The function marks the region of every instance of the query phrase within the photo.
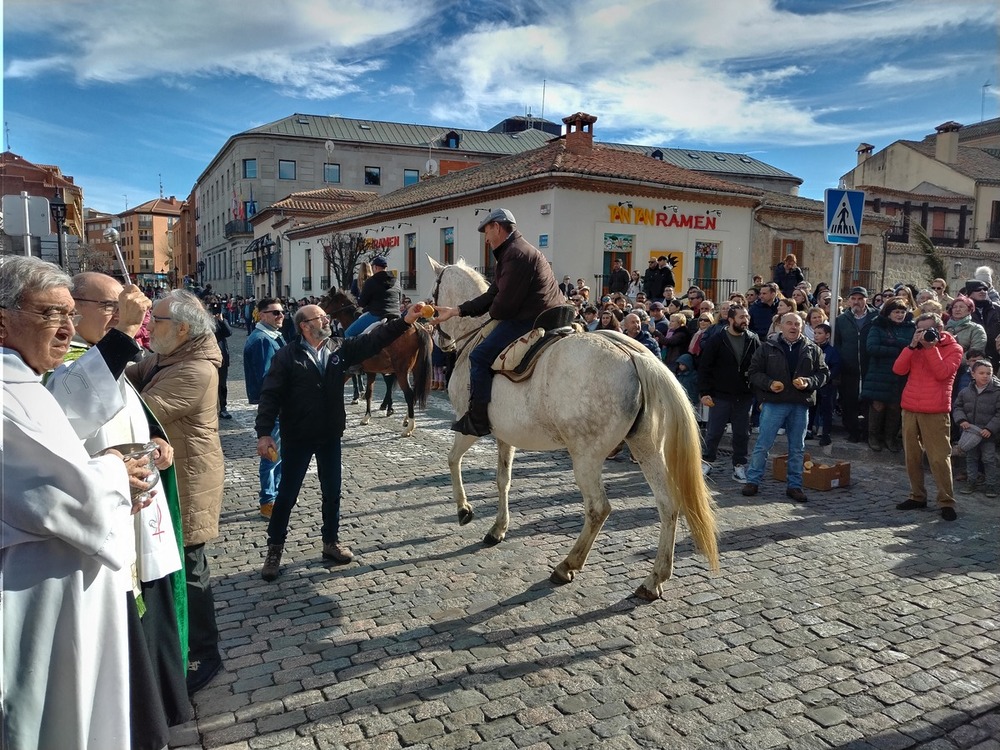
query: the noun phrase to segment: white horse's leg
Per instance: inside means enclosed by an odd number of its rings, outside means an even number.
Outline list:
[[[653,493],[660,520],[660,528],[657,553],[652,571],[636,591],[634,595],[647,600],[655,600],[662,596],[662,583],[672,577],[675,544],[679,511],[677,506],[667,492],[667,470],[663,452],[643,444],[641,440],[630,441],[630,449],[636,458]]]
[[[448,462],[452,481],[453,495],[456,503],[459,523],[464,526],[474,518],[474,512],[468,503],[461,475],[462,461],[463,456],[478,438],[474,436],[470,436],[459,433],[455,433],[454,441],[448,457]]]
[[[484,543],[490,546],[498,544],[504,539],[509,526],[509,492],[513,459],[515,451],[514,447],[497,439],[498,457],[496,480],[498,492],[498,504],[497,515],[493,526],[484,538]]]
[[[582,570],[595,540],[611,510],[601,479],[604,454],[599,456],[573,457],[574,476],[583,496],[584,514],[584,526],[577,540],[567,556],[553,571],[549,579],[555,583],[567,583],[573,580],[577,571]]]

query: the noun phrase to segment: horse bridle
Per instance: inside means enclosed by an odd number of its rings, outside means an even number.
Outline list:
[[[457,338],[451,336],[441,328],[440,324],[436,326],[438,337],[438,344],[440,349],[445,352],[450,352],[458,349],[458,344],[469,339],[479,332],[492,321],[488,317],[484,324]],[[438,308],[438,296],[442,278],[448,267],[447,265],[438,276],[434,288],[431,299],[435,308]],[[460,355],[462,350],[458,350],[458,355]]]

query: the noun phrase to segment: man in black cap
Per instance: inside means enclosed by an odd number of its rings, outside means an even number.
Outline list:
[[[996,339],[1000,332],[1000,306],[989,298],[990,285],[980,279],[971,279],[966,282],[965,287],[966,292],[975,305],[970,318],[985,329],[987,336],[985,354],[992,361],[995,372],[1000,366]]]
[[[861,415],[867,414],[868,408],[860,399],[861,381],[868,367],[867,337],[872,324],[879,312],[868,304],[868,292],[864,287],[856,286],[851,289],[848,300],[848,309],[836,317],[835,334],[835,345],[841,357],[840,389],[839,393],[843,424],[848,433],[848,441],[854,444],[863,440],[864,424]]]
[[[493,281],[483,294],[456,307],[438,307],[436,319],[440,323],[454,316],[476,317],[488,313],[498,323],[470,354],[471,382],[469,411],[452,425],[452,429],[467,435],[482,436],[490,433],[488,413],[492,383],[492,363],[507,345],[530,330],[537,316],[545,310],[564,304],[565,300],[552,273],[548,260],[515,229],[516,221],[510,210],[500,208],[492,210],[478,227],[492,250],[495,260]]]

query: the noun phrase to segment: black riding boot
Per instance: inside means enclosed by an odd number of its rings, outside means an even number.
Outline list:
[[[489,403],[480,401],[471,401],[468,412],[460,419],[453,424],[451,430],[472,436],[484,436],[490,434],[491,430],[489,425],[488,410]]]

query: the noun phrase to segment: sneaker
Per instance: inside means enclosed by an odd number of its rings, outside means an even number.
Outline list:
[[[777,431],[777,435],[784,435],[787,433],[786,432],[785,428],[779,428]]]
[[[322,553],[322,557],[333,561],[339,564],[345,564],[353,561],[353,554],[350,549],[343,546],[337,541],[332,543],[324,543]]]
[[[811,430],[807,430],[805,437],[805,440],[810,441],[815,439],[815,433]]]
[[[825,434],[820,437],[819,441],[819,445],[822,447],[830,446],[832,442],[831,436]]]
[[[786,496],[796,502],[800,502],[804,503],[807,502],[807,497],[801,488],[786,488]]]
[[[941,509],[941,517],[946,521],[953,521],[957,519],[957,514],[954,508],[955,507],[947,506]]]
[[[208,685],[221,669],[222,665],[222,659],[217,655],[209,659],[189,662],[187,671],[186,682],[188,694],[192,695]]]
[[[961,485],[960,491],[964,494],[971,494],[975,493],[977,485],[973,482],[967,481]]]
[[[918,501],[911,498],[896,505],[896,509],[903,510],[923,509],[927,507],[927,503],[924,501]]]
[[[746,469],[745,465],[740,464],[734,466],[732,477],[733,480],[740,483],[746,483],[747,480]]]
[[[758,492],[759,488],[757,484],[749,482],[743,485],[742,491],[742,495],[747,496],[755,496]]]
[[[280,564],[283,551],[283,545],[275,544],[268,544],[266,558],[261,573],[261,577],[266,581],[272,581],[278,578],[280,571]]]
[[[270,519],[272,515],[274,505],[274,501],[260,504],[260,514],[263,518]]]
[[[225,409],[224,409],[220,411],[219,416],[222,419],[232,419],[232,415]]]
[[[991,499],[997,498],[1000,494],[1000,490],[994,484],[989,484],[984,492],[984,497]]]
[[[701,468],[703,477],[706,478],[711,474],[713,468],[712,464],[702,459],[701,464]]]

